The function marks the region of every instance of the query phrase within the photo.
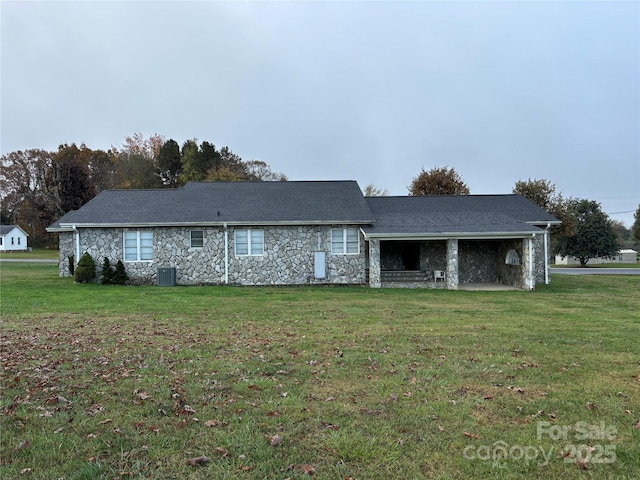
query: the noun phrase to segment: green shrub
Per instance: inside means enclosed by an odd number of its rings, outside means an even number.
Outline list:
[[[96,277],[96,268],[95,263],[91,256],[86,251],[80,259],[75,269],[74,277],[76,282],[81,283],[86,283],[94,281]]]
[[[102,274],[101,283],[104,285],[114,284],[114,275],[115,273],[111,266],[109,259],[105,256],[103,262],[101,276]]]
[[[124,285],[129,279],[122,261],[118,260],[115,268],[115,272],[113,272],[112,283],[115,284]]]

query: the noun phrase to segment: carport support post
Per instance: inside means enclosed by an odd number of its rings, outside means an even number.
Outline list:
[[[372,288],[381,288],[381,270],[380,247],[380,239],[369,239],[369,286]]]
[[[522,269],[522,287],[526,290],[533,290],[535,287],[535,275],[533,266],[534,262],[534,247],[532,238],[524,238],[522,241],[522,252],[523,252],[521,265]]]
[[[457,290],[459,282],[459,273],[458,268],[459,264],[458,259],[458,238],[451,238],[447,240],[447,288],[450,290]]]

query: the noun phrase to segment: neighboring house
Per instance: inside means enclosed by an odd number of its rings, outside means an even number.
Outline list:
[[[404,285],[457,289],[460,283],[500,283],[532,290],[536,283],[548,281],[549,226],[561,222],[522,196],[514,195],[444,196],[418,197],[364,197],[356,181],[311,181],[306,182],[192,182],[180,189],[104,191],[78,210],[70,212],[49,227],[47,231],[59,233],[61,276],[69,276],[68,257],[73,255],[75,262],[86,251],[93,257],[98,267],[107,256],[112,263],[122,259],[130,278],[143,282],[158,282],[169,268],[171,281],[181,285],[216,284],[254,285],[367,284],[373,287]]]
[[[610,258],[604,257],[590,258],[587,265],[616,263],[627,264],[638,264],[637,258],[638,252],[632,249],[621,249],[617,254]],[[580,261],[577,257],[556,255],[555,258],[555,263],[558,265],[580,265]]]
[[[19,225],[0,225],[0,251],[25,251],[28,249],[27,240],[28,235]]]

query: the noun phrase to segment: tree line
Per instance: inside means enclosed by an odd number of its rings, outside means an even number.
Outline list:
[[[114,188],[130,189],[177,188],[190,181],[287,181],[285,174],[272,171],[267,163],[257,160],[245,161],[226,146],[218,148],[212,143],[204,141],[199,144],[196,139],[186,140],[181,147],[176,141],[157,134],[145,138],[141,133],[126,137],[122,146],[113,146],[108,150],[92,149],[83,144],[60,145],[57,151],[53,152],[41,149],[33,149],[11,152],[0,157],[0,217],[3,224],[20,223],[30,235],[30,244],[34,247],[57,248],[57,238],[46,233],[46,228],[69,211],[78,209],[101,191]]]
[[[178,188],[190,181],[287,181],[285,174],[272,171],[266,162],[255,160],[245,161],[226,146],[219,148],[207,141],[187,140],[181,146],[174,140],[155,133],[146,139],[140,132],[126,138],[122,146],[113,146],[108,150],[92,149],[83,144],[60,145],[56,152],[37,149],[11,152],[0,157],[0,214],[2,223],[19,223],[29,231],[31,246],[57,248],[57,237],[46,233],[45,228],[68,212],[79,208],[101,191],[112,188],[135,189],[162,188]],[[559,254],[577,256],[585,266],[589,258],[614,255],[625,242],[640,245],[640,205],[636,211],[634,226],[629,230],[620,222],[612,220],[602,211],[599,203],[586,199],[565,198],[550,181],[542,178],[515,182],[512,193],[523,195],[562,221],[561,225],[552,227],[552,251]],[[456,170],[449,167],[435,167],[428,171],[423,168],[412,180],[408,188],[408,195],[468,195],[471,191]],[[388,192],[369,183],[364,190],[365,196],[386,196]]]

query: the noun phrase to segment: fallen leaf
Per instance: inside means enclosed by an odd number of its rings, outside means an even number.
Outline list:
[[[281,443],[283,438],[276,434],[277,435],[270,436],[272,435],[265,435],[265,438],[269,441],[271,446],[275,446]]]
[[[640,429],[640,420],[639,420],[634,427],[634,428],[639,429]]]
[[[443,432],[445,431],[444,427],[443,427],[440,425],[437,426],[437,427],[439,431]]]
[[[588,458],[583,458],[577,457],[575,460],[576,465],[583,470],[587,470]]]
[[[341,428],[337,425],[331,424],[327,422],[321,422],[321,425],[326,428],[335,430],[339,430]]]
[[[16,452],[23,449],[28,447],[30,444],[31,443],[27,440],[25,440],[21,442],[14,448],[14,452]]]
[[[208,427],[214,427],[220,424],[219,423],[219,422],[215,420],[206,420],[208,421],[204,422],[204,425]]]
[[[316,473],[314,468],[310,465],[308,464],[304,464],[300,466],[303,473],[304,474],[310,475],[314,475]]]
[[[591,402],[587,402],[586,404],[586,408],[589,410],[592,410],[598,408],[596,407],[598,406]]]
[[[222,447],[216,447],[214,450],[215,452],[219,454],[224,458],[229,457],[231,456],[229,452],[229,451]]]
[[[199,465],[203,465],[209,462],[209,458],[205,456],[198,456],[200,457],[195,457],[188,460],[187,459],[187,464],[193,466]]]
[[[21,470],[20,473],[23,474],[32,472],[32,468],[25,468]]]
[[[100,422],[99,421],[99,425],[101,425],[109,423],[113,421],[113,420],[109,418],[104,420]]]
[[[473,434],[469,432],[464,432],[464,435],[470,438],[475,439],[479,439],[480,437],[481,436],[477,434]]]

